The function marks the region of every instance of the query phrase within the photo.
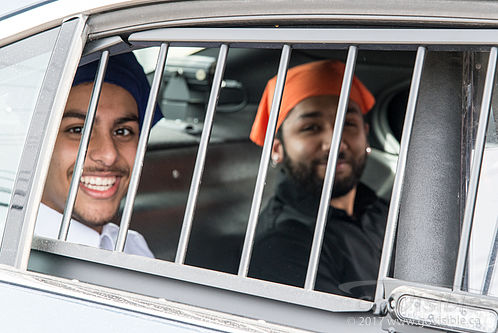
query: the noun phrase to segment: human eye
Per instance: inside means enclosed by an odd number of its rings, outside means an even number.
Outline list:
[[[115,136],[119,136],[128,137],[134,135],[134,131],[128,128],[119,128],[115,130],[114,133]]]
[[[66,129],[67,134],[68,133],[72,134],[81,135],[83,128],[83,126],[72,126]]]
[[[322,127],[318,124],[314,123],[309,123],[311,124],[306,124],[301,127],[301,132],[307,132],[311,133],[318,132],[321,128]]]
[[[346,117],[344,125],[350,127],[356,127],[358,125],[359,121],[359,119],[355,116],[351,115]]]

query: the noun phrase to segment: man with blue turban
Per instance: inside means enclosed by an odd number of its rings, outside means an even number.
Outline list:
[[[116,243],[119,227],[114,223],[121,199],[126,195],[134,162],[141,126],[144,118],[150,87],[142,67],[131,52],[110,57],[105,75],[91,136],[75,203],[67,240],[71,242],[111,250]],[[72,177],[84,123],[98,65],[97,61],[79,67],[72,85],[62,119],[53,153],[35,229],[35,235],[50,238],[57,238]],[[131,254],[154,257],[142,235],[134,231],[129,231],[124,251]],[[153,122],[159,121],[160,111],[156,110]]]

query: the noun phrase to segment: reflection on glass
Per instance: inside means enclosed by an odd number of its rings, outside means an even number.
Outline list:
[[[498,112],[496,89],[495,85],[495,95],[493,96],[492,107],[487,130],[478,190],[474,215],[468,261],[468,278],[467,280],[468,290],[475,293],[498,296],[498,275],[495,271],[496,253],[498,249],[498,235],[497,231],[498,213],[497,205],[498,201],[498,193],[496,190],[498,183]]]
[[[3,230],[16,173],[24,143],[32,115],[55,41],[59,29],[54,29],[4,47],[0,51],[0,176],[0,235],[3,235]]]

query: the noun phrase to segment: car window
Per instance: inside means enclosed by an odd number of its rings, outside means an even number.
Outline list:
[[[496,86],[498,82],[495,80],[490,113],[487,126],[485,142],[474,214],[470,245],[469,246],[468,269],[468,278],[466,282],[468,290],[474,293],[494,296],[498,297],[498,275],[496,272],[496,264],[498,248],[498,212],[496,208],[498,197],[496,190],[498,181],[498,99]]]
[[[58,33],[58,29],[54,29],[0,48],[0,120],[0,177],[0,234],[3,234],[4,224],[17,170],[31,118],[55,41]]]
[[[228,53],[223,81],[210,139],[207,149],[203,175],[198,191],[197,204],[193,210],[192,222],[185,260],[186,264],[234,274],[238,271],[256,183],[262,148],[249,140],[256,112],[268,80],[277,74],[280,49],[231,48]],[[157,259],[175,261],[191,188],[191,182],[202,133],[219,48],[198,48],[170,47],[158,100],[164,116],[152,129],[137,197],[135,203],[131,228],[141,232],[147,240]],[[410,76],[414,59],[414,52],[398,52],[394,54],[380,51],[361,51],[355,75],[365,83],[378,99],[377,105],[365,118],[371,125],[368,135],[371,147],[360,181],[374,191],[383,202],[382,207],[387,207],[396,167],[399,145],[397,132],[402,128],[408,88],[406,82]],[[320,50],[296,49],[290,59],[289,68],[316,61],[334,59],[345,62],[347,52],[336,50]],[[260,212],[264,211],[285,176],[282,166],[269,165]],[[380,219],[368,237],[377,249],[374,260],[367,260],[374,266],[378,265],[387,215]],[[370,276],[362,281],[345,281],[340,292],[351,296],[353,290],[367,288],[375,289],[376,268],[372,267]],[[135,51],[152,82],[154,64],[157,58],[157,47]],[[304,242],[303,253],[311,250],[311,224]],[[317,219],[318,201],[316,207],[309,212],[309,223]],[[293,278],[283,277],[279,282],[294,285]],[[267,227],[262,222],[256,231],[257,237]],[[347,116],[346,132],[353,118]],[[304,269],[308,259],[304,255],[301,264]],[[264,280],[265,275],[254,275]],[[276,275],[286,275],[284,271]]]
[[[496,42],[493,22],[473,13],[456,18],[448,11],[440,21],[429,11],[390,9],[389,13],[374,7],[374,15],[359,14],[357,9],[320,7],[310,10],[292,6],[275,11],[275,3],[246,3],[249,10],[232,4],[207,18],[189,1],[180,2],[100,7],[78,16],[79,34],[71,36],[71,48],[62,43],[55,49],[71,55],[61,63],[53,56],[48,74],[64,72],[58,85],[69,88],[77,60],[83,66],[99,58],[100,74],[110,69],[111,57],[135,53],[152,87],[146,114],[160,106],[162,117],[149,134],[146,129],[122,170],[85,170],[67,161],[62,178],[66,183],[57,212],[65,221],[52,238],[35,232],[32,237],[35,209],[40,202],[42,187],[48,184],[44,167],[67,155],[47,144],[32,155],[41,161],[42,169],[27,168],[38,174],[25,177],[38,187],[24,196],[30,205],[15,205],[7,188],[5,204],[12,200],[6,230],[18,225],[20,241],[13,260],[29,270],[93,284],[317,331],[330,330],[332,320],[351,327],[358,315],[367,326],[371,314],[383,316],[403,309],[404,299],[392,297],[399,287],[418,288],[420,298],[457,302],[484,299],[464,292],[485,293],[485,282],[493,280],[496,226],[494,209],[494,150],[496,146],[496,101],[491,114],[481,170],[478,128],[486,127],[478,112],[484,89],[482,80],[476,85],[468,79],[482,79],[486,61],[466,62],[473,57],[487,59]],[[276,118],[286,88],[283,83],[294,67],[331,59],[345,63],[339,118],[315,122],[320,110],[304,113],[311,126],[281,127],[280,138],[274,122],[261,125],[259,145],[249,139],[268,80],[276,75],[280,92],[269,93],[272,121]],[[368,155],[360,181],[370,188],[384,204],[365,225],[354,208],[368,206],[374,201],[354,202],[352,216],[348,213],[352,206],[330,207],[337,174],[352,167],[352,155],[342,146],[341,132],[352,134],[361,123],[356,105],[347,106],[348,82],[356,75],[376,98],[370,113],[362,112],[369,125],[367,146],[345,141]],[[113,133],[121,139],[139,131],[125,122],[136,120],[132,111],[110,123],[121,125],[103,133],[99,101],[108,97],[109,86],[96,78],[93,93],[86,84],[85,94],[95,107],[87,108],[97,119],[83,126],[84,110],[76,115],[79,123],[66,129],[72,138],[87,132],[71,143],[78,161],[84,162],[92,135]],[[80,219],[77,200],[91,196],[95,199],[113,198],[113,209],[96,222],[114,222],[113,229],[100,234],[102,225],[93,225],[100,239],[92,244],[75,242],[66,236],[72,218]],[[73,99],[71,92],[58,94],[58,106],[43,108],[50,117],[44,136],[54,139],[65,98]],[[297,174],[307,167],[327,180],[317,185],[314,177],[302,178],[300,186],[289,192],[284,182],[292,172]],[[0,158],[0,165],[17,164],[26,132]],[[476,239],[471,245],[469,261],[457,248],[468,240],[461,226],[473,220]],[[411,304],[425,311],[404,318],[429,318],[415,322],[434,327],[435,307],[425,308],[416,298]],[[471,178],[482,171],[475,212],[473,203],[470,221],[467,217]],[[326,130],[332,150],[316,154],[313,133]],[[130,235],[149,247],[154,257],[126,251]],[[285,231],[279,241],[259,247],[267,238],[266,227]],[[252,272],[253,259],[265,260],[270,276]],[[21,65],[35,56],[22,47],[23,54],[5,57]],[[275,198],[278,193],[297,197],[291,205],[281,206]],[[86,201],[87,212],[100,213],[102,200]],[[464,260],[467,272],[464,289],[457,276]],[[260,217],[270,211],[281,215],[262,224]],[[31,82],[16,74],[9,87]],[[354,229],[361,229],[362,237],[340,237]],[[348,223],[330,223],[329,215],[342,216]],[[291,148],[289,132],[303,138]],[[348,266],[357,271],[334,280]],[[6,112],[6,132],[15,130],[9,117]],[[301,191],[310,179],[314,193]],[[18,218],[13,212],[18,208],[28,207]],[[70,197],[80,189],[91,195]],[[384,321],[384,328],[395,332],[388,322]],[[482,302],[483,309],[497,305]],[[29,115],[18,123],[30,123]],[[42,89],[52,85],[47,78]],[[15,185],[16,195],[24,189]],[[87,213],[85,223],[94,217]]]
[[[162,118],[153,127],[149,138],[129,228],[142,234],[155,257],[167,261],[177,261],[183,245],[184,264],[234,274],[238,273],[247,229],[251,214],[256,217],[264,212],[286,175],[283,165],[268,165],[267,171],[261,170],[262,146],[250,140],[251,131],[267,82],[278,73],[281,48],[232,48],[226,54],[226,66],[221,79],[219,96],[212,121],[212,128],[203,128],[209,120],[207,113],[211,90],[215,88],[215,74],[222,49],[218,47],[189,48],[172,46],[168,50],[157,102]],[[396,162],[396,152],[387,152],[385,138],[393,136],[389,116],[390,111],[402,120],[404,111],[402,102],[394,105],[389,102],[398,91],[388,94],[388,98],[382,98],[382,93],[391,87],[408,80],[413,66],[414,52],[390,53],[364,50],[359,53],[360,59],[354,71],[355,89],[359,89],[356,81],[363,80],[371,93],[379,97],[379,107],[374,107],[373,98],[364,109],[355,109],[358,97],[345,115],[345,132],[354,133],[361,127],[361,148],[354,152],[360,171],[355,176],[370,189],[361,190],[373,199],[377,193],[383,215],[374,221],[357,222],[369,233],[354,229],[353,236],[344,237],[344,245],[356,239],[359,231],[364,243],[368,243],[373,259],[355,261],[354,265],[364,266],[367,261],[371,267],[362,269],[369,274],[361,276],[362,280],[342,279],[340,290],[324,288],[318,290],[363,298],[366,294],[352,291],[369,288],[367,300],[372,300],[387,214],[388,200]],[[324,50],[304,49],[295,50],[289,58],[289,69],[311,63],[325,62],[341,68],[345,66],[347,52],[333,48]],[[304,276],[313,238],[314,223],[317,218],[320,192],[306,218],[305,238],[300,246],[300,276]],[[154,79],[158,48],[151,46],[134,52],[152,86]],[[295,282],[286,272],[275,270],[275,274],[284,277],[278,280],[258,274],[248,274],[263,280],[302,287],[303,281]],[[254,193],[258,180],[266,171],[260,206],[253,209]],[[331,129],[335,118],[324,111],[325,118],[312,122],[314,127]],[[325,149],[321,152],[309,151],[299,158],[327,159],[329,149]],[[342,68],[335,75],[335,94],[339,95],[343,74]],[[369,132],[364,125],[374,113],[379,113]],[[267,226],[264,222],[256,230],[256,238],[260,238],[263,231]],[[108,221],[120,224],[120,214]],[[203,148],[200,143],[208,134],[210,130],[210,135]],[[183,229],[187,220],[191,228],[185,233]],[[336,230],[331,233],[339,238],[343,231]],[[346,253],[340,260],[346,262],[351,259]],[[398,54],[402,59],[403,66],[397,66]],[[285,256],[274,259],[285,264]],[[204,165],[197,165],[204,153]],[[345,212],[331,210],[331,216]],[[326,135],[327,144],[333,138]],[[89,184],[98,180],[86,179]],[[297,201],[292,208],[300,208]],[[331,221],[329,228],[336,228]],[[79,120],[78,131],[83,123]],[[302,214],[297,210],[291,214]]]
[[[462,120],[467,111],[459,93],[465,84],[461,73],[470,74],[465,60],[469,53],[431,50],[424,65],[425,47],[405,50],[340,48],[335,45],[303,45],[292,50],[284,41],[278,46],[259,47],[259,43],[228,48],[227,44],[198,43],[204,47],[192,50],[163,42],[158,53],[157,48],[135,51],[145,70],[149,83],[157,88],[157,101],[163,117],[152,129],[147,145],[140,145],[139,150],[146,151],[144,163],[138,163],[139,190],[121,202],[122,216],[115,217],[126,235],[128,226],[144,236],[157,261],[136,256],[128,262],[122,248],[94,244],[91,249],[72,244],[35,238],[34,249],[71,257],[77,251],[79,257],[94,263],[119,264],[126,268],[145,267],[154,274],[176,279],[178,274],[193,272],[192,281],[203,284],[203,277],[211,278],[216,286],[222,288],[227,281],[245,281],[230,290],[307,306],[316,304],[302,296],[319,292],[324,301],[317,307],[333,311],[361,311],[373,304],[375,289],[386,278],[428,283],[442,287],[450,286],[451,273],[442,281],[420,280],[417,274],[428,275],[424,270],[412,269],[420,266],[426,258],[413,256],[422,243],[430,249],[448,246],[438,238],[446,225],[421,223],[437,217],[454,228],[450,234],[453,240],[458,238],[459,207],[461,174],[468,171],[468,165],[459,165],[462,152],[472,151],[473,147],[461,147],[461,132],[469,128]],[[339,96],[346,70],[351,81],[356,76],[377,100],[363,103],[354,92],[348,109],[343,96],[340,113],[333,109],[325,120],[320,108],[308,110],[299,116],[297,104],[286,110],[288,117],[298,113],[295,127],[283,123],[281,138],[266,123],[261,127],[259,143],[250,139],[257,113],[269,79],[280,73],[280,82],[296,67],[330,61],[343,69],[335,80],[338,90],[333,94],[322,93],[310,97]],[[361,190],[368,200],[354,203],[355,207],[375,207],[369,221],[362,221],[362,212],[348,213],[348,207],[334,207],[329,202],[348,193],[327,197],[334,189],[333,177],[326,192],[321,183],[316,183],[311,196],[303,190],[309,177],[289,191],[279,189],[286,177],[298,169],[285,168],[285,159],[273,161],[272,141],[288,142],[281,150],[316,173],[331,175],[355,163],[362,166],[355,176],[373,191]],[[258,225],[278,192],[295,195],[294,202],[286,206],[270,206],[277,213],[284,212],[281,216]],[[336,157],[343,164],[335,167],[329,156],[330,147],[319,153],[315,149],[315,133],[328,135],[325,146],[335,142]],[[345,140],[344,145],[354,147],[355,153],[341,146],[341,131],[335,129],[334,111],[344,117],[343,135],[353,135],[361,127],[362,140]],[[408,92],[413,73],[412,87],[421,87],[421,95],[412,94],[410,122],[415,122],[411,135],[404,123]],[[382,249],[388,211],[401,224],[391,224],[391,243],[396,239],[396,251]],[[258,248],[261,240],[266,241],[265,227],[285,231],[279,242]],[[397,260],[395,268],[405,267],[404,275],[388,267],[377,282],[380,257],[388,261]],[[454,257],[441,260],[439,252],[427,250],[434,265],[444,263],[448,271],[454,270]],[[256,258],[262,260],[272,257],[266,266],[272,275],[253,273],[251,266]],[[403,184],[394,195],[399,211],[392,213],[389,203],[393,179]],[[140,32],[130,36],[129,41],[133,42],[157,32],[159,41],[167,40],[162,30]],[[85,183],[103,193],[111,184],[85,176]],[[403,154],[407,169],[406,175],[397,176],[398,154]],[[127,54],[117,47],[118,54],[104,52],[87,56],[106,58]],[[61,276],[76,276],[69,265],[60,267]],[[154,70],[158,55],[166,60],[164,69]],[[266,94],[270,103],[286,94],[282,83],[282,94]],[[339,226],[329,216],[345,218]],[[482,89],[478,84],[472,94],[477,97]],[[243,251],[254,245],[252,257]],[[299,139],[290,146],[290,133]],[[116,250],[110,256],[99,249]],[[115,281],[107,280],[103,284],[116,286]],[[124,219],[131,206],[131,220]],[[311,197],[314,205],[305,206]],[[337,275],[339,269],[340,282],[333,280]],[[314,273],[316,281],[307,282]],[[94,281],[107,279],[96,275]],[[255,239],[246,241],[252,232]],[[273,116],[279,107],[273,106]],[[280,217],[286,220],[280,227]],[[411,257],[413,262],[402,260]]]

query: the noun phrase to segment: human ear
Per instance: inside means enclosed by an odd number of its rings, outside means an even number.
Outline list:
[[[283,161],[284,151],[283,145],[280,139],[276,138],[275,138],[273,142],[272,150],[271,155],[271,161],[273,165],[277,165]]]

